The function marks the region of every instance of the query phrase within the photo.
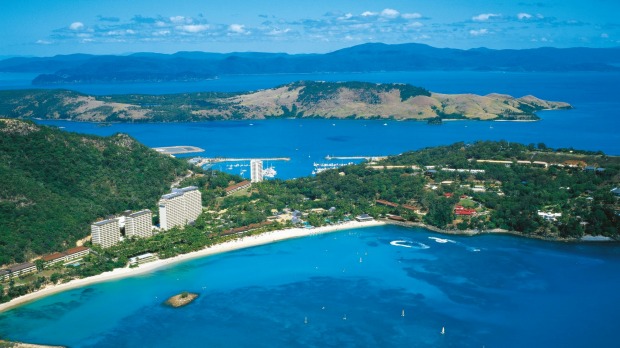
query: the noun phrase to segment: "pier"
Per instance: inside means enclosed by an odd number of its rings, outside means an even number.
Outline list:
[[[382,160],[388,158],[388,156],[331,156],[329,155],[324,158],[327,160],[360,160],[360,159],[364,160],[373,161],[377,161]]]
[[[236,158],[216,157],[212,158],[200,157],[196,157],[191,159],[192,163],[196,165],[201,167],[207,164],[210,164],[222,162],[236,162],[256,160],[267,161],[271,162],[272,161],[290,161],[290,157],[286,157],[252,158]]]

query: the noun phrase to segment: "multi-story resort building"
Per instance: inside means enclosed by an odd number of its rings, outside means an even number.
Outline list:
[[[83,246],[79,246],[74,248],[66,250],[66,251],[43,256],[41,259],[45,262],[45,266],[47,267],[57,263],[69,264],[80,260],[85,256],[89,254],[90,250],[89,248]]]
[[[251,187],[251,182],[247,180],[245,180],[241,182],[227,187],[225,190],[226,195],[229,195],[241,190],[246,189]]]
[[[201,194],[197,187],[193,186],[189,186],[181,189],[173,189],[171,193],[162,196],[159,202],[159,208],[160,228],[163,230],[167,230],[179,226],[183,226],[196,220],[202,211],[202,203]]]
[[[251,173],[251,181],[252,183],[259,182],[263,181],[263,162],[260,160],[252,160],[250,161]]]
[[[113,218],[93,223],[91,226],[91,230],[92,242],[94,245],[98,245],[103,248],[107,248],[117,244],[120,240],[121,232],[118,218]]]
[[[134,237],[138,237],[147,238],[153,236],[152,213],[150,210],[147,209],[136,212],[126,211],[121,216],[112,218],[94,223],[91,226],[92,244],[107,248],[120,242],[123,236],[127,238]]]
[[[7,269],[0,270],[0,281],[7,280],[11,278],[15,278],[23,275],[31,273],[36,272],[36,265],[30,262],[26,262],[12,266]]]
[[[152,213],[149,209],[145,209],[134,213],[128,213],[124,214],[124,218],[125,235],[127,238],[134,237],[138,237],[147,238],[153,236],[152,223]]]

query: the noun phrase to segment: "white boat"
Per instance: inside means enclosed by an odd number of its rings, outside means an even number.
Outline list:
[[[277,174],[276,170],[275,169],[273,166],[270,166],[270,167],[263,169],[263,177],[270,178],[274,178]]]
[[[405,310],[403,309],[401,313],[401,317],[405,317]]]
[[[442,327],[441,334],[444,335],[445,333],[445,327]]]

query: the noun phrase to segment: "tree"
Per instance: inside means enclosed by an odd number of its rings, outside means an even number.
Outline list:
[[[45,261],[41,259],[37,259],[36,261],[35,259],[35,264],[38,271],[42,271],[45,267]]]

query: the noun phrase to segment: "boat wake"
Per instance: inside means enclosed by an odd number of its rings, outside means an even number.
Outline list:
[[[427,237],[432,240],[433,240],[438,243],[444,244],[445,243],[456,243],[456,241],[448,239],[441,238],[435,237]]]
[[[451,243],[461,246],[465,247],[468,251],[473,252],[480,252],[481,250],[480,248],[472,247],[464,244],[450,239],[434,237],[427,237],[432,240],[433,240],[438,243],[442,244]]]
[[[404,240],[396,240],[389,243],[392,244],[390,245],[408,248],[412,248],[420,250],[428,249],[431,247],[423,243]]]

